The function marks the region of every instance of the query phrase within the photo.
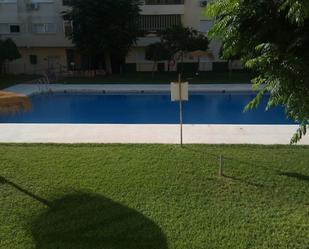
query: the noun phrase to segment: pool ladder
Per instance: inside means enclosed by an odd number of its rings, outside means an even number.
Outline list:
[[[38,87],[39,92],[42,93],[51,92],[50,81],[48,76],[47,75],[43,75],[45,76],[36,80],[36,83]]]

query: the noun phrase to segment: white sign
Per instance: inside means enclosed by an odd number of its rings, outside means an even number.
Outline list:
[[[180,100],[184,101],[188,101],[189,99],[189,92],[188,90],[189,86],[188,82],[182,82],[181,84],[178,82],[172,82],[171,85],[171,100],[175,102],[176,101],[180,101]]]

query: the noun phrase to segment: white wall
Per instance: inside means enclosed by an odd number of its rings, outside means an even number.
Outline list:
[[[142,13],[140,14],[147,15],[168,15],[181,14],[181,15],[185,13],[184,5],[145,5],[141,7]]]
[[[27,10],[27,8],[24,0],[17,0],[17,3],[0,3],[0,23],[19,24],[22,32],[15,34],[0,34],[4,38],[10,37],[15,41],[18,47],[72,47],[72,43],[65,37],[64,32],[63,25],[63,21],[61,13],[64,8],[61,0],[49,0],[47,1],[39,0],[39,10]],[[54,33],[37,34],[33,32],[32,27],[33,23],[50,23],[54,24]]]
[[[185,6],[185,13],[183,18],[184,26],[188,26],[198,30],[200,26],[200,22],[202,13],[202,8],[200,7],[199,0],[186,0],[185,3],[184,8]]]
[[[47,71],[51,66],[55,70],[59,71],[65,69],[67,65],[66,62],[66,48],[20,48],[21,58],[12,62],[8,63],[6,67],[8,71],[8,73],[13,74],[41,74]],[[37,64],[33,65],[30,62],[30,55],[37,55]]]

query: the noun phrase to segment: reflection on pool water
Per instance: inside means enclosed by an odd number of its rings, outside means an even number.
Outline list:
[[[176,102],[171,102],[169,94],[128,94],[122,93],[116,94],[66,93],[49,94],[35,95],[30,97],[33,107],[31,112],[14,115],[10,115],[0,116],[0,123],[65,123],[98,124],[175,124],[179,122],[179,104]],[[267,100],[267,96],[264,97],[258,109],[244,113],[243,110],[247,103],[255,97],[254,93],[195,93],[190,95],[189,102],[184,102],[184,123],[189,124],[291,124],[292,122],[286,119],[283,108],[277,107],[265,112],[265,108]]]

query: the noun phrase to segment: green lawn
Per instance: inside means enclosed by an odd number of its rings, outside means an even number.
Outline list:
[[[0,145],[0,168],[2,177],[0,187],[0,249],[28,249],[33,248],[56,249],[222,249],[235,248],[266,249],[264,248],[309,249],[309,147],[259,146],[211,146],[193,145],[182,148],[173,145]],[[217,155],[224,154],[226,162],[224,178],[218,177]]]
[[[80,83],[84,84],[87,83],[91,84],[100,83],[141,83],[145,84],[154,83],[160,83],[162,84],[169,83],[178,79],[178,76],[176,72],[164,73],[156,73],[153,78],[152,73],[138,72],[140,73],[128,73],[121,75],[116,74],[111,76],[106,77],[84,78],[67,78],[63,80],[63,82],[70,83]],[[225,72],[203,72],[196,76],[194,73],[185,73],[183,79],[192,83],[214,84],[223,83],[230,83],[228,84],[237,83],[250,83],[253,76],[253,74],[245,71],[235,71],[231,73]]]
[[[0,75],[0,90],[4,89],[13,85],[30,81],[39,77],[41,76],[35,75]]]

